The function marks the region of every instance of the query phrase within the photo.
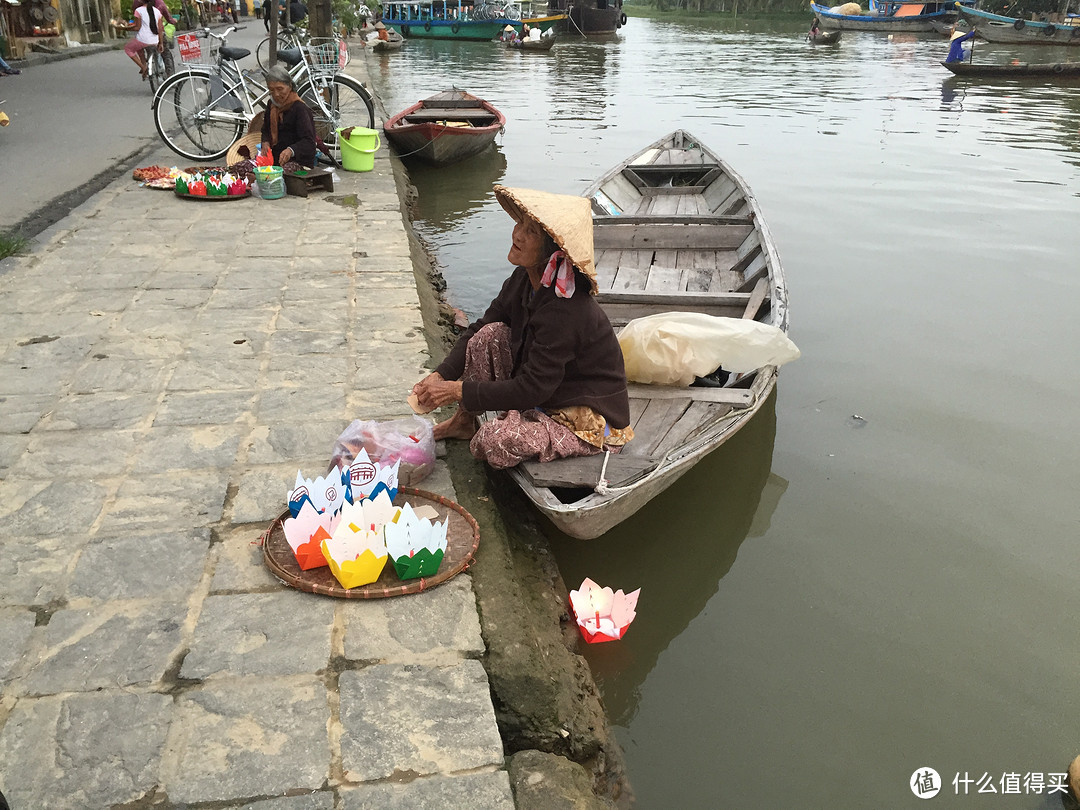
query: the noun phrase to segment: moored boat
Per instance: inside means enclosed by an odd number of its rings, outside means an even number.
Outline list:
[[[506,122],[505,116],[490,103],[461,90],[454,89],[438,93],[413,105],[391,117],[384,125],[384,132],[401,157],[415,157],[437,166],[449,165],[479,153],[491,144]]]
[[[959,11],[961,18],[968,22],[980,37],[990,42],[1001,43],[1080,46],[1080,25],[1073,25],[1071,21],[1063,24],[1050,22],[1032,21],[995,14],[973,8],[961,7]]]
[[[406,38],[451,39],[482,41],[497,39],[507,24],[518,25],[526,23],[544,32],[566,20],[566,14],[546,14],[542,16],[523,16],[519,5],[506,2],[480,2],[475,4],[462,0],[422,0],[416,3],[405,0],[388,0],[382,5],[383,23]]]
[[[1039,63],[993,64],[979,64],[968,62],[942,62],[942,65],[958,76],[975,77],[997,77],[1014,78],[1037,77],[1052,77],[1075,78],[1080,77],[1080,62]]]
[[[389,37],[386,41],[378,39],[372,41],[369,46],[373,52],[387,52],[401,49],[404,43],[404,39],[400,33],[391,29],[388,33]]]
[[[623,26],[627,24],[628,19],[623,7],[623,0],[548,0],[548,13],[567,16],[567,32],[587,35],[595,35],[614,34]]]
[[[928,32],[934,30],[934,23],[956,21],[958,4],[951,0],[939,2],[904,2],[900,0],[869,0],[869,6],[866,11],[853,2],[833,7],[828,7],[811,1],[810,5],[813,12],[820,19],[822,28],[830,30],[845,30],[878,31],[891,33],[904,32]],[[972,3],[976,0],[961,0],[966,3]]]
[[[598,300],[617,331],[633,319],[659,313],[685,311],[757,321],[788,330],[787,288],[780,261],[757,203],[743,179],[688,132],[677,130],[621,163],[584,192],[592,200],[595,262],[600,290]],[[629,384],[634,439],[617,455],[562,459],[545,463],[525,462],[507,471],[531,501],[564,532],[579,539],[593,539],[630,516],[748,423],[776,385],[777,367],[768,365],[746,374],[715,381],[716,387]]]

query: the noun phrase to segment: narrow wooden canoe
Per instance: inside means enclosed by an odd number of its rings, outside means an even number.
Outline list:
[[[942,65],[958,76],[966,77],[1013,78],[1038,77],[1056,77],[1073,78],[1080,77],[1080,62],[999,64],[983,64],[968,62],[942,62]]]
[[[390,118],[384,125],[384,133],[402,158],[413,157],[421,159],[435,166],[446,166],[477,154],[490,145],[506,123],[506,117],[491,104],[464,91],[453,89],[438,93],[411,106]]]
[[[814,45],[825,46],[834,45],[838,44],[843,33],[839,30],[829,31],[820,30],[815,33],[809,33],[806,37],[808,42]]]
[[[595,259],[600,288],[599,301],[617,331],[631,319],[668,311],[690,311],[722,316],[750,318],[788,330],[787,288],[779,258],[756,201],[743,179],[692,135],[679,129],[626,160],[585,190],[593,205]],[[548,462],[526,462],[508,471],[530,500],[566,534],[582,539],[593,539],[632,515],[748,422],[775,387],[777,368],[768,365],[723,387],[688,387],[630,384],[630,405],[635,438],[621,453],[607,457],[607,487],[598,487],[605,455]]]
[[[385,40],[381,40],[377,39],[372,41],[369,47],[374,52],[387,52],[401,49],[405,41],[401,34],[392,29],[389,32],[389,39]]]
[[[555,44],[556,38],[552,32],[546,32],[538,39],[520,39],[510,42],[506,42],[506,47],[513,50],[518,50],[528,52],[546,52],[551,50]]]

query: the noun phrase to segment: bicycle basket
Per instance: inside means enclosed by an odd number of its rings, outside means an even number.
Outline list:
[[[344,65],[342,55],[338,41],[332,38],[312,38],[306,50],[311,74],[318,76],[332,76],[340,72]]]
[[[190,34],[179,34],[176,38],[181,62],[185,65],[212,65],[217,63],[218,42],[209,37],[205,39],[189,33]]]

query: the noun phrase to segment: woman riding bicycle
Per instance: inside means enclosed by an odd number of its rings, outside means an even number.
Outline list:
[[[164,26],[162,13],[154,6],[143,5],[134,10],[134,15],[140,26],[136,36],[125,45],[125,53],[139,66],[141,78],[146,81],[148,75],[148,68],[146,59],[143,52],[148,47],[156,47],[159,52],[164,52]]]
[[[289,163],[295,163],[310,168],[315,166],[316,134],[312,111],[307,107],[296,92],[296,86],[289,72],[279,65],[267,70],[265,75],[271,103],[263,120],[262,133],[262,147],[264,155],[268,151],[272,153],[275,165],[284,166]]]

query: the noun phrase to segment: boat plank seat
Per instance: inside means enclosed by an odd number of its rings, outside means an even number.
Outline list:
[[[538,487],[594,488],[599,480],[606,453],[596,455],[552,460],[548,462],[530,461],[522,462],[518,468]],[[660,459],[646,456],[629,456],[624,453],[613,454],[609,457],[605,475],[610,486],[623,486],[644,475],[656,467]]]
[[[681,389],[681,397],[661,398],[651,398],[638,420],[632,425],[635,432],[635,439],[625,446],[620,455],[638,457],[651,455],[654,448],[688,409],[692,403],[692,399],[686,394],[687,389]]]
[[[638,304],[617,302],[602,302],[601,305],[613,327],[618,329],[635,319],[672,311],[672,305],[668,303],[642,303]],[[685,303],[678,305],[678,311],[701,313],[718,317],[742,318],[746,307],[745,303],[732,304],[722,301],[706,303]]]
[[[473,108],[462,108],[458,109],[448,108],[424,108],[408,115],[404,119],[412,123],[419,123],[431,121],[452,120],[487,121],[494,121],[496,117],[487,111]]]
[[[726,224],[702,224],[690,226],[659,224],[602,225],[594,228],[594,249],[631,249],[672,250],[677,249],[700,250],[738,250],[754,232],[750,224]]]
[[[633,413],[635,401],[652,401],[668,399],[681,399],[724,404],[740,409],[747,407],[753,403],[753,394],[748,389],[720,387],[682,387],[629,383],[627,387]],[[636,425],[632,419],[631,424]]]

